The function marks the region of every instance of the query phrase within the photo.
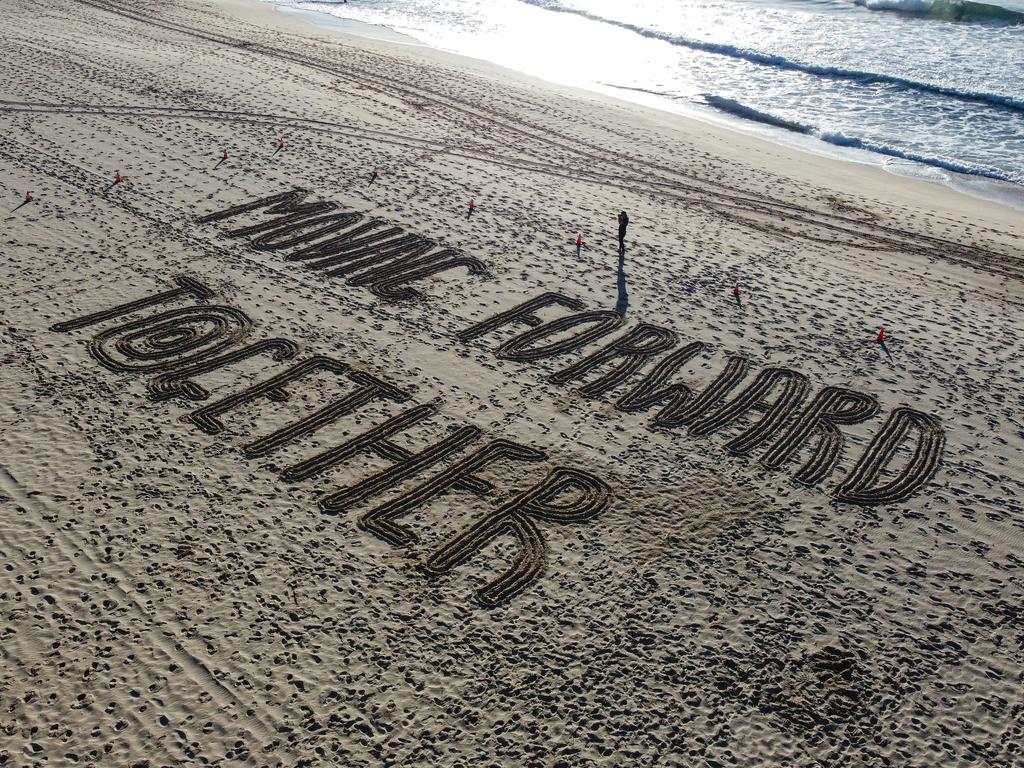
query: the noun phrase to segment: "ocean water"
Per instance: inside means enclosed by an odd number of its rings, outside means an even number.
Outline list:
[[[475,57],[557,82],[599,90],[701,118],[732,123],[786,143],[855,160],[876,162],[893,170],[949,183],[986,197],[1024,200],[1024,0],[990,4],[952,0],[501,0],[350,0],[271,0],[276,3],[391,28],[428,45]]]

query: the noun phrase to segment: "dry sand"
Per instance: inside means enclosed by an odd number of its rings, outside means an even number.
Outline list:
[[[629,766],[1015,766],[1022,758],[1022,330],[1024,251],[1020,213],[870,168],[808,156],[669,115],[554,86],[420,47],[348,37],[244,1],[4,0],[0,72],[0,273],[6,287],[0,310],[0,764],[10,766]],[[286,257],[302,250],[301,209],[271,238],[261,210],[205,223],[201,216],[298,187],[321,200],[392,226],[453,249],[441,273],[332,273]],[[580,349],[538,359],[513,359],[527,324],[516,322],[470,338],[465,329],[548,291],[576,300],[614,331]],[[845,434],[838,466],[803,484],[793,478],[811,456],[810,440],[773,470],[764,454],[826,386],[879,412]],[[673,425],[642,384],[666,356],[609,362],[572,380],[554,375],[631,330],[638,344],[707,345],[664,381],[689,385],[705,417]],[[872,473],[859,459],[889,417],[903,412],[916,418],[876,485],[919,460],[924,484],[845,502],[836,496]],[[733,357],[751,380],[774,386],[765,415],[700,396]],[[354,438],[407,413],[422,417],[370,451]],[[618,270],[614,215],[624,208],[632,218],[623,268]],[[310,359],[301,378],[220,402]],[[197,298],[193,282],[159,304],[142,301],[177,286],[184,275],[217,295]],[[486,445],[519,456],[462,466]],[[525,578],[486,591],[515,561]],[[122,316],[73,320],[133,301]],[[537,311],[543,322],[574,312],[553,304]],[[407,456],[444,441],[421,467]],[[449,489],[449,467],[475,469]],[[387,262],[370,246],[359,269]],[[232,359],[202,368],[216,347]]]

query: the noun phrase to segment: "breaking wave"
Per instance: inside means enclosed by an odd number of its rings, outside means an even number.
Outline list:
[[[938,84],[917,81],[895,75],[868,72],[796,61],[778,55],[761,52],[727,44],[698,40],[663,32],[627,22],[606,18],[588,11],[567,6],[555,0],[520,0],[520,2],[547,10],[574,15],[593,21],[622,28],[643,36],[698,51],[744,60],[752,64],[789,71],[795,71],[830,79],[848,81],[863,85],[888,85],[910,91],[940,95],[963,101],[980,103],[995,107],[1024,112],[1024,100],[997,94],[970,91]]]
[[[946,21],[987,23],[994,24],[1024,24],[1024,14],[1001,6],[964,0],[851,0],[855,4],[871,10],[897,12]]]
[[[885,144],[847,136],[841,133],[823,131],[816,127],[789,120],[752,108],[734,100],[710,94],[703,94],[705,102],[716,109],[734,116],[806,135],[810,135],[835,146],[855,148],[886,156],[918,163],[956,173],[987,178],[1024,185],[1024,177],[1020,177],[995,169],[973,164],[933,157],[896,148]]]

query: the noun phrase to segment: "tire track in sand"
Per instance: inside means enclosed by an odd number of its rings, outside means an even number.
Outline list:
[[[57,104],[0,100],[0,113],[24,113],[191,120],[272,126],[277,130],[283,123],[294,129],[307,128],[321,133],[364,138],[385,144],[551,176],[578,182],[587,182],[634,192],[641,189],[654,196],[680,201],[691,207],[702,208],[726,220],[764,232],[835,246],[884,252],[889,251],[915,254],[1018,279],[1024,278],[1024,263],[1005,254],[978,247],[970,247],[942,238],[905,231],[852,217],[838,216],[773,200],[722,194],[711,200],[707,199],[707,190],[682,184],[650,173],[640,176],[594,170],[593,166],[571,167],[523,158],[514,159],[479,148],[456,149],[436,140],[299,116],[221,109],[121,105]],[[792,228],[771,221],[774,216],[821,231],[821,235]],[[591,163],[599,158],[585,155]]]
[[[995,273],[1019,278],[1024,277],[1024,264],[1006,254],[876,222],[866,222],[858,217],[822,211],[765,196],[752,196],[749,191],[718,182],[712,183],[669,166],[644,160],[647,171],[643,185],[657,190],[657,194],[672,196],[715,211],[726,218],[763,231],[826,243],[834,242],[767,222],[761,217],[778,217],[803,225],[840,233],[873,243],[876,250],[892,250],[933,258],[940,258]],[[510,133],[575,155],[582,163],[616,169],[607,184],[635,191],[636,182],[621,185],[615,181],[637,166],[641,159],[618,151],[596,146],[546,127],[534,125],[491,108],[432,89],[409,83],[380,71],[370,72],[349,61],[344,67],[327,59],[256,41],[237,38],[154,16],[111,0],[75,0],[80,4],[125,18],[231,48],[241,49],[322,72],[344,81],[355,83],[361,90],[378,92],[387,97],[431,103],[458,112],[471,119],[482,120]]]

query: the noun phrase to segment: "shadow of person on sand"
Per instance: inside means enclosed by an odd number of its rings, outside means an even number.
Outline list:
[[[615,309],[616,313],[623,317],[628,307],[628,297],[626,275],[624,269],[625,250],[620,248],[619,255],[617,282],[617,286],[618,294]]]

